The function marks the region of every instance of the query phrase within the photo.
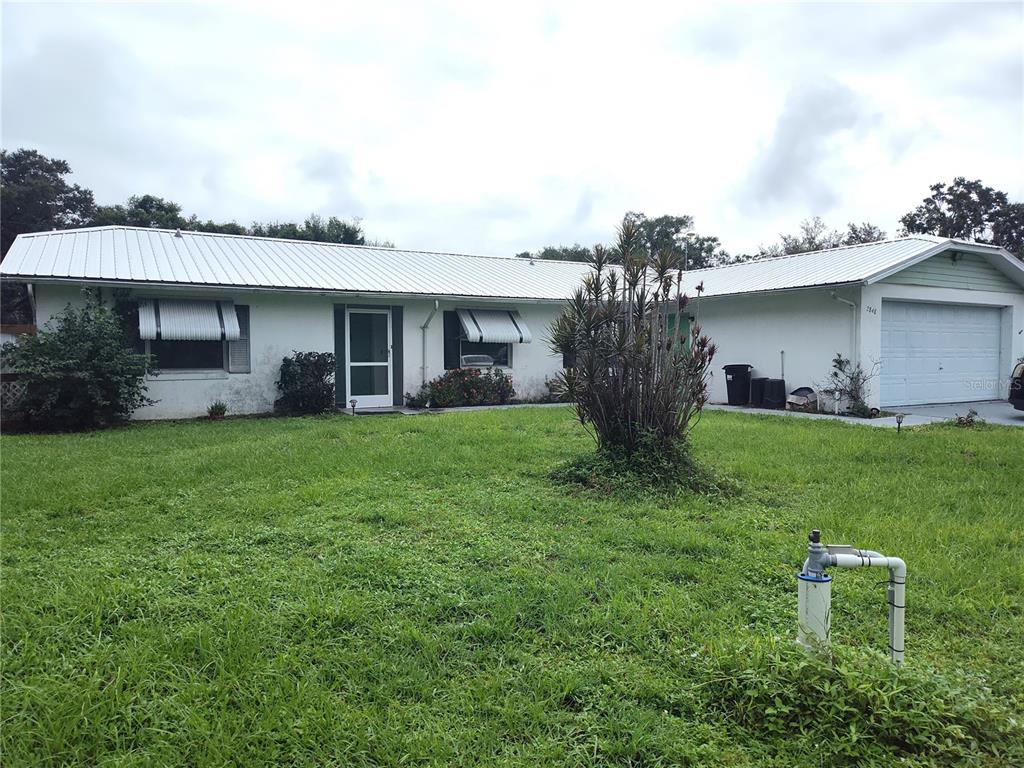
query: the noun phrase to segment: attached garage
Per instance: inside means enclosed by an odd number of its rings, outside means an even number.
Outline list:
[[[965,402],[1001,398],[1002,308],[929,302],[883,300],[881,312],[881,343],[880,398],[882,407],[947,402]]]

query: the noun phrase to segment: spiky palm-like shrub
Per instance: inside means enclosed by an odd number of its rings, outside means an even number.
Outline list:
[[[554,387],[574,403],[578,420],[595,437],[599,451],[644,466],[652,451],[659,454],[653,463],[662,467],[667,455],[673,464],[690,466],[687,433],[707,401],[707,372],[716,348],[696,324],[686,324],[688,299],[681,288],[683,274],[668,251],[650,253],[641,245],[641,234],[633,222],[623,221],[614,253],[597,246],[592,271],[548,331],[551,350],[561,353],[570,365],[554,380]],[[621,268],[612,266],[612,258],[621,263]]]

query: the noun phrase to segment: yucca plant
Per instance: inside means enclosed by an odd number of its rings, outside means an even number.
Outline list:
[[[566,369],[554,379],[553,387],[574,403],[579,422],[594,436],[599,451],[645,463],[655,457],[657,465],[690,463],[687,435],[708,399],[707,372],[716,348],[696,324],[686,324],[688,299],[681,287],[683,274],[669,251],[647,252],[637,225],[626,219],[620,228],[614,254],[600,246],[594,249],[593,269],[549,330],[549,346],[567,361]],[[641,458],[637,454],[653,452],[660,454]],[[622,267],[612,266],[613,255]]]

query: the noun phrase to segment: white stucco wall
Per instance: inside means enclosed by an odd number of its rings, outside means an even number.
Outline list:
[[[131,296],[172,296],[231,300],[250,307],[250,341],[251,373],[164,373],[148,380],[149,396],[159,402],[137,410],[134,419],[189,418],[204,415],[209,404],[223,399],[232,414],[262,413],[272,411],[281,359],[295,350],[335,352],[334,304],[369,306],[403,306],[403,393],[419,390],[423,361],[421,328],[433,307],[433,300],[374,299],[330,295],[245,291],[159,291],[134,289]],[[511,373],[518,397],[535,397],[546,393],[545,380],[561,369],[561,357],[550,354],[544,341],[548,326],[560,310],[560,305],[442,301],[426,333],[427,379],[443,374],[443,311],[463,307],[516,307],[531,329],[533,342],[514,345]],[[79,286],[43,283],[36,286],[37,322],[42,325],[69,304],[81,305],[83,299]],[[111,300],[111,288],[103,288],[104,299]]]
[[[227,405],[231,414],[263,413],[272,410],[281,359],[295,350],[333,352],[333,300],[317,295],[280,294],[264,292],[183,292],[135,290],[133,296],[187,296],[191,298],[227,299],[250,307],[250,348],[251,374],[221,373],[180,373],[166,372],[147,381],[148,394],[157,404],[139,409],[133,417],[140,419],[186,418],[204,415],[211,402],[222,399]],[[73,286],[38,284],[36,288],[37,306],[37,322],[41,325],[69,303],[78,304],[82,302],[81,290]],[[109,303],[111,296],[110,288],[104,288],[103,295]]]
[[[863,287],[860,311],[861,339],[860,352],[863,365],[868,368],[881,359],[881,312],[883,300],[917,301],[998,307],[1002,308],[1002,321],[1000,370],[1005,371],[1006,380],[1000,384],[1002,398],[1008,395],[1009,375],[1016,360],[1024,355],[1024,291],[1016,292],[990,291],[932,287],[881,282]],[[868,404],[877,407],[880,402],[880,381],[877,377],[868,383]]]
[[[713,362],[710,383],[710,402],[723,403],[727,401],[726,383],[722,367],[727,364],[751,364],[753,377],[779,378],[782,373],[782,360],[784,351],[786,392],[805,385],[818,389],[827,379],[833,358],[838,351],[849,357],[855,345],[855,310],[831,297],[829,290],[803,290],[737,297],[705,298],[691,304],[691,313],[718,348]],[[837,296],[857,302],[858,289],[845,288],[838,291]]]
[[[531,331],[533,339],[530,344],[517,344],[513,345],[511,374],[518,398],[532,398],[546,394],[545,380],[561,370],[561,357],[550,352],[545,342],[548,327],[562,309],[560,304],[438,300],[438,309],[426,331],[426,381],[444,373],[443,312],[463,308],[516,308]],[[418,390],[424,377],[423,333],[422,328],[434,306],[434,301],[422,299],[401,301],[352,299],[346,302],[351,305],[382,306],[402,304],[404,308],[403,317],[404,363],[403,367],[404,393],[413,393]]]

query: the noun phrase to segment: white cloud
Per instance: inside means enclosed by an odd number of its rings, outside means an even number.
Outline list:
[[[3,146],[31,146],[71,162],[78,180],[108,203],[139,193],[163,194],[204,219],[299,219],[310,212],[361,217],[369,234],[405,246],[505,254],[550,244],[607,240],[624,210],[694,214],[699,230],[719,235],[730,250],[749,250],[816,214],[839,226],[850,220],[871,220],[889,229],[927,193],[928,184],[966,174],[1024,198],[1024,124],[1020,43],[1023,26],[1021,5],[647,5],[603,9],[593,4],[498,7],[488,4],[293,4],[283,5],[4,5],[3,10]]]

